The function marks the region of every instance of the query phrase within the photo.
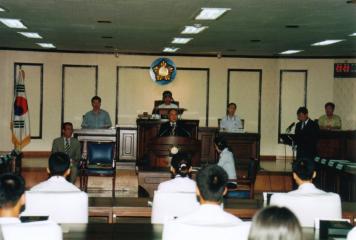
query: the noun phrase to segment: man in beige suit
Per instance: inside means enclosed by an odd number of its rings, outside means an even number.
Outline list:
[[[71,160],[70,181],[74,184],[76,180],[78,173],[78,169],[81,157],[81,147],[79,141],[75,138],[72,137],[73,131],[73,126],[71,122],[65,122],[62,126],[62,137],[54,139],[52,146],[52,153],[57,152],[63,152],[67,154],[70,158]]]

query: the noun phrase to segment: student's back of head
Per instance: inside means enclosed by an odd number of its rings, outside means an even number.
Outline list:
[[[260,210],[253,218],[248,240],[303,240],[302,230],[297,218],[290,210],[284,207],[279,207],[273,206]]]
[[[171,167],[174,169],[171,169],[173,173],[173,175],[181,175],[179,176],[184,177],[188,176],[191,171],[191,158],[189,154],[182,152],[180,152],[174,155],[173,156],[171,162]]]
[[[25,203],[24,193],[25,189],[25,185],[24,180],[21,176],[10,173],[7,173],[0,175],[0,209],[2,214],[4,209],[5,210],[11,210],[13,214],[12,218],[13,217],[17,217],[20,212],[22,207]],[[0,217],[4,217],[2,216],[0,215]]]
[[[297,176],[300,180],[301,181],[310,181],[316,176],[314,164],[311,164],[309,160],[298,160],[294,162],[293,161],[292,168],[295,179],[296,177]],[[296,178],[297,184],[298,182]]]
[[[197,174],[196,179],[199,192],[199,195],[201,203],[205,201],[214,202],[221,202],[226,191],[226,187],[228,179],[227,174],[224,169],[219,166],[215,165],[210,165],[201,169]]]
[[[70,165],[70,160],[69,156],[65,153],[61,152],[55,152],[50,155],[48,163],[48,170],[51,176],[63,176],[68,175],[70,170],[69,171]]]

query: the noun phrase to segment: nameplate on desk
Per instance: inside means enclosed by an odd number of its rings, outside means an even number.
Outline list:
[[[336,166],[336,169],[341,170],[344,168],[344,165],[340,163],[339,162]]]
[[[325,159],[321,159],[321,164],[326,164],[327,160]]]
[[[328,166],[333,167],[335,163],[335,161],[329,161],[328,164]]]

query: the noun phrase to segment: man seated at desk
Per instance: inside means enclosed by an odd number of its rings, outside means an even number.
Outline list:
[[[331,102],[329,102],[325,104],[325,112],[326,114],[320,117],[318,120],[319,127],[322,129],[329,129],[327,130],[334,129],[341,129],[342,123],[341,124],[341,119],[338,115],[334,114],[335,106],[335,104]]]
[[[82,128],[94,129],[103,128],[109,128],[113,125],[112,124],[109,113],[101,108],[101,98],[98,96],[94,96],[91,100],[91,102],[93,109],[85,114],[83,117],[83,121],[81,125]]]
[[[220,124],[220,131],[233,132],[238,132],[238,131],[243,129],[242,123],[240,119],[237,115],[235,115],[237,107],[235,103],[229,103],[227,106],[227,112],[226,116],[223,117]]]
[[[174,136],[187,137],[191,137],[191,134],[184,128],[183,124],[178,121],[178,113],[177,109],[170,109],[168,112],[168,122],[162,124],[160,128],[158,136],[160,137],[167,136]]]
[[[169,109],[178,108],[178,106],[176,104],[172,103],[174,101],[172,96],[172,92],[167,90],[163,92],[162,97],[163,103],[158,106],[159,109]]]

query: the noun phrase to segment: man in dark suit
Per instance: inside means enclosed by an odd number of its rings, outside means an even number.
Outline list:
[[[160,130],[158,135],[159,137],[166,136],[176,136],[187,137],[191,137],[191,135],[185,128],[181,122],[177,121],[178,119],[178,114],[177,109],[170,109],[168,112],[168,119],[169,121],[161,125]]]
[[[308,109],[305,107],[300,107],[297,112],[297,117],[299,121],[296,125],[295,132],[295,142],[297,146],[297,160],[308,160],[309,163],[313,164],[314,159],[317,154],[317,146],[319,131],[319,127],[317,123],[308,118]]]
[[[74,185],[78,174],[78,169],[81,157],[81,147],[79,141],[75,138],[72,137],[73,131],[73,126],[71,122],[65,122],[62,126],[62,137],[61,137],[54,139],[52,146],[52,153],[59,152],[63,152],[67,154],[70,158],[71,162],[70,176],[70,180]]]

